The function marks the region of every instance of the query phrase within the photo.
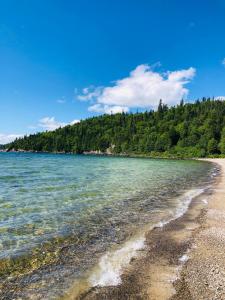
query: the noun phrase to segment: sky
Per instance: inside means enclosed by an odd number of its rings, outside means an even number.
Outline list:
[[[204,96],[225,99],[225,0],[117,0],[9,0],[0,0],[0,144],[6,143],[22,135],[48,130],[53,130],[58,127],[76,123],[85,118],[105,113],[132,112],[155,109],[160,99],[169,106],[178,104],[183,97],[187,103]]]

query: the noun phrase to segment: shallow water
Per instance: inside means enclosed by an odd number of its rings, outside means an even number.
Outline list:
[[[184,161],[131,158],[104,157],[73,155],[0,153],[0,260],[23,256],[31,253],[34,255],[33,249],[44,249],[42,255],[48,255],[49,244],[54,255],[51,267],[51,271],[39,272],[39,279],[42,280],[51,277],[51,295],[56,295],[65,288],[68,288],[72,281],[81,277],[99,261],[104,260],[109,250],[128,242],[139,232],[148,225],[152,225],[167,221],[184,210],[193,195],[205,188],[210,181],[211,175],[215,171],[210,163],[195,161]],[[101,282],[105,280],[100,278],[97,283]],[[44,247],[47,242],[48,248]]]

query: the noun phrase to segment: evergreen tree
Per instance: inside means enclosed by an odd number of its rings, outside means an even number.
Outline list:
[[[216,155],[225,154],[225,101],[203,98],[202,101],[198,100],[194,103],[185,103],[181,101],[180,105],[168,108],[160,99],[157,111],[147,111],[143,113],[127,114],[123,112],[122,114],[106,115],[90,118],[73,125],[69,125],[55,130],[34,134],[20,138],[9,144],[0,148],[15,149],[15,150],[22,149],[27,151],[62,152],[82,153],[85,151],[99,151],[106,152],[108,148],[115,153],[140,154],[161,155],[165,152],[173,156],[188,157],[203,157],[207,155]]]

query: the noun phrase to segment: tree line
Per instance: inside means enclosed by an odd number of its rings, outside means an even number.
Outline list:
[[[182,100],[179,105],[168,108],[160,99],[157,112],[152,110],[141,113],[120,113],[109,115],[103,115],[80,121],[80,123],[59,128],[54,131],[48,131],[30,135],[17,139],[13,142],[5,146],[8,150],[17,150],[21,149],[26,151],[49,152],[82,153],[91,151],[110,152],[117,154],[130,154],[160,156],[189,157],[205,157],[211,155],[225,155],[225,101],[204,98],[193,103],[186,103]]]

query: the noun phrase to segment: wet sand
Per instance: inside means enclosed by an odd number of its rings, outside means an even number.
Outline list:
[[[168,299],[175,300],[225,299],[225,259],[224,255],[225,241],[225,159],[208,159],[216,164],[220,170],[220,176],[217,177],[212,187],[192,201],[187,212],[181,217],[173,221],[161,228],[159,227],[155,228],[146,235],[146,248],[140,251],[140,255],[132,260],[122,276],[122,283],[117,286],[91,288],[89,291],[74,297],[71,295],[66,299],[83,299],[87,300],[98,299],[139,299],[162,300]]]

